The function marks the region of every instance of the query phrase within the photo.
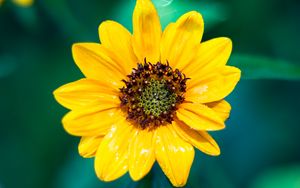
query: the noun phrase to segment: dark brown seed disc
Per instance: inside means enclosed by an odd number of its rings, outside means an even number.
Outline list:
[[[171,123],[177,109],[178,105],[184,101],[184,94],[186,90],[186,81],[189,79],[177,69],[173,70],[168,64],[163,64],[159,62],[155,64],[150,63],[145,60],[144,64],[138,64],[137,68],[133,69],[131,74],[127,75],[127,79],[122,80],[126,85],[120,89],[120,97],[122,110],[127,113],[127,119],[133,123],[133,125],[141,129],[153,129],[159,126]]]

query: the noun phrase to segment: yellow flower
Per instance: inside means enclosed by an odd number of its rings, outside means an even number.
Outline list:
[[[217,144],[207,131],[221,130],[225,127],[224,122],[228,117],[231,107],[224,99],[234,88],[240,78],[240,70],[234,67],[226,66],[232,47],[231,39],[221,37],[200,43],[204,28],[202,17],[199,13],[194,11],[184,14],[174,23],[169,24],[163,32],[156,9],[150,0],[137,0],[133,15],[133,35],[121,25],[113,21],[104,21],[99,27],[99,32],[101,44],[93,43],[82,43],[74,44],[72,48],[73,57],[77,65],[86,77],[58,88],[54,93],[56,100],[65,107],[71,110],[62,120],[65,130],[70,134],[82,137],[79,146],[79,154],[84,157],[95,157],[95,170],[98,177],[104,181],[112,181],[122,176],[128,171],[132,179],[136,181],[144,177],[150,170],[156,160],[166,175],[174,186],[185,186],[194,157],[194,150],[193,146],[207,154],[215,156],[220,154],[220,150]]]
[[[33,0],[13,0],[11,1],[18,5],[23,7],[27,7],[32,5],[33,4]],[[0,6],[4,1],[5,0],[0,0]]]

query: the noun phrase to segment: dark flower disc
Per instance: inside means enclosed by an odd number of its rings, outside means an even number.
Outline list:
[[[165,125],[172,122],[176,112],[178,105],[184,101],[184,94],[186,90],[186,81],[189,79],[177,69],[173,70],[169,65],[169,63],[165,64],[159,63],[153,64],[145,60],[144,64],[138,64],[138,67],[133,69],[131,74],[126,76],[129,78],[126,80],[121,80],[127,85],[120,89],[121,109],[127,113],[127,119],[131,121],[136,126],[141,129],[152,129],[158,126]]]

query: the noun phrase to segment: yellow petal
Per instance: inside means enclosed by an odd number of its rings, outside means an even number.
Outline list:
[[[103,138],[103,136],[94,136],[92,137],[82,137],[79,144],[78,149],[79,153],[82,157],[87,158],[94,157],[99,146]]]
[[[99,33],[100,39],[102,44],[113,52],[118,58],[121,62],[120,64],[121,64],[128,73],[127,74],[131,73],[132,68],[135,68],[138,62],[138,61],[133,51],[132,45],[131,42],[131,35],[129,31],[121,25],[119,23],[112,21],[105,21],[100,24],[99,29]]]
[[[95,159],[95,170],[98,178],[104,181],[112,181],[120,177],[126,173],[128,169],[128,149],[131,138],[135,136],[136,132],[134,128],[126,121],[120,121],[114,125],[112,127],[108,134],[104,138],[101,143],[98,149]]]
[[[57,101],[64,106],[69,109],[78,109],[96,102],[101,103],[111,103],[117,106],[120,102],[118,95],[118,89],[113,87],[102,81],[99,81],[87,79],[80,79],[80,80],[64,85],[54,91],[54,95]]]
[[[155,152],[156,158],[160,166],[173,185],[177,187],[185,185],[188,177],[189,173],[194,157],[194,150],[191,145],[180,138],[172,126],[166,125],[168,126],[161,126],[155,130],[156,143],[155,148]]]
[[[88,78],[99,80],[106,80],[110,83],[114,85],[120,85],[121,80],[124,79],[127,72],[120,65],[118,61],[114,55],[108,50],[101,45],[96,43],[80,43],[72,45],[72,49],[73,57],[77,65],[85,76]]]
[[[32,5],[33,4],[33,0],[14,0],[12,1],[20,6],[27,7]]]
[[[206,131],[219,130],[225,128],[224,122],[223,121],[213,110],[202,104],[190,103],[182,103],[177,111],[177,115],[178,119],[182,121],[188,125],[190,127],[196,130]]]
[[[241,73],[241,71],[237,68],[229,66],[224,66],[224,68],[220,69],[215,72],[208,75],[204,78],[197,81],[192,82],[188,81],[187,84],[187,90],[185,94],[185,99],[188,101],[200,103],[207,103],[221,100],[231,93],[240,79]]]
[[[152,0],[137,0],[133,15],[133,37],[132,41],[133,47],[135,53],[138,58],[139,62],[144,62],[144,58],[153,63],[159,62],[160,58],[160,43],[162,31],[161,28],[159,17],[155,8],[151,1]]]
[[[5,0],[0,0],[0,7],[4,1]]]
[[[139,130],[137,134],[132,140],[129,147],[129,171],[131,178],[135,181],[139,180],[145,176],[151,169],[155,160],[154,150],[153,137],[153,133],[152,131],[144,130]]]
[[[175,67],[181,69],[189,62],[194,55],[193,53],[198,45],[199,45],[203,34],[204,29],[204,25],[202,17],[198,12],[192,11],[185,14],[179,18],[175,24],[168,25],[164,32],[162,37],[161,50],[161,58],[162,62],[168,61],[173,68]]]
[[[205,131],[197,131],[192,129],[186,125],[182,122],[178,120],[177,121],[173,121],[173,126],[179,136],[203,152],[210,155],[216,156],[220,154],[220,149],[218,145],[212,137]]]
[[[112,124],[125,117],[125,116],[121,114],[120,110],[118,108],[114,108],[109,104],[98,105],[89,106],[83,109],[74,110],[66,114],[63,119],[62,122],[65,129],[68,133],[77,136],[94,136],[106,134],[110,128],[111,128]]]
[[[211,102],[213,103],[207,103],[206,105],[210,108],[214,110],[218,115],[218,116],[222,118],[223,121],[227,120],[230,114],[231,108],[230,104],[226,101],[224,100],[220,100],[222,101]]]
[[[195,54],[194,59],[187,64],[186,65],[183,69],[182,72],[183,72],[188,76],[186,77],[193,78],[189,81],[191,82],[196,81],[194,80],[200,79],[204,76],[214,71],[221,66],[224,66],[227,62],[230,56],[232,49],[232,43],[230,39],[223,37],[219,37],[221,38],[216,38],[202,43],[198,46],[196,51],[195,49]]]

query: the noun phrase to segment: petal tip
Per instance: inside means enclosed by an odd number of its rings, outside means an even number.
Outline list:
[[[232,49],[233,45],[232,40],[230,38],[226,37],[219,37],[211,40],[216,40],[217,44],[218,42],[219,44],[221,48],[221,49],[229,51],[229,54],[231,54]]]
[[[64,106],[61,101],[62,101],[61,98],[60,93],[61,95],[60,88],[57,89],[52,92],[54,98],[57,102],[63,106]]]
[[[237,81],[240,80],[242,71],[238,68],[233,66],[227,66],[228,70],[230,70],[231,73],[235,75],[234,76]]]
[[[56,100],[58,99],[56,99],[59,94],[60,88],[58,88],[56,89],[53,91],[52,90],[52,94]]]
[[[100,40],[101,40],[101,36],[102,34],[101,33],[105,32],[105,29],[110,27],[110,25],[111,25],[115,22],[111,20],[107,20],[102,22],[101,22],[98,27],[98,31]]]
[[[204,25],[204,21],[202,16],[199,12],[195,11],[191,11],[184,14],[184,15],[179,18],[176,22],[178,25],[185,25],[186,28],[186,25],[190,25],[192,27],[192,26],[195,27],[203,27]],[[192,29],[194,28],[190,28]]]
[[[69,112],[65,115],[64,116],[61,121],[62,124],[65,131],[69,134],[75,136],[83,136],[81,135],[76,134],[76,132],[71,128],[69,127],[72,127],[72,124],[69,119],[71,118],[69,117],[72,111],[71,111]]]
[[[215,118],[220,122],[216,122],[217,126],[215,126],[209,129],[209,128],[205,130],[208,131],[218,131],[223,130],[227,127],[226,126],[224,122],[221,118],[217,117]],[[197,131],[199,131],[198,129]],[[202,131],[201,129],[200,131]]]
[[[211,155],[213,156],[217,156],[221,155],[221,153],[220,149],[215,153]]]
[[[101,181],[108,182],[114,181],[116,178],[111,178],[114,177],[110,175],[112,174],[108,174],[104,173],[102,169],[100,167],[100,169],[96,166],[98,165],[97,162],[94,162],[94,166],[96,175]]]
[[[94,167],[95,173],[98,179],[102,180],[100,181],[108,182],[112,180],[109,180],[109,179],[105,173],[103,173],[103,169],[99,167],[101,165],[99,164],[98,164],[100,159],[98,158],[102,156],[97,156],[97,153],[94,161]]]
[[[79,55],[77,54],[81,52],[79,51],[81,47],[81,44],[79,43],[76,43],[72,44],[71,50],[72,52],[72,56],[75,61],[76,64],[76,57]]]
[[[219,129],[215,129],[218,130],[222,130],[226,128],[226,126],[223,120],[222,121],[221,119],[222,123],[220,123],[220,125]]]
[[[224,39],[225,46],[230,46],[228,47],[232,48],[232,40],[230,38],[226,37],[222,37],[223,41]]]
[[[129,174],[132,180],[134,181],[138,181],[144,177],[139,174],[136,174],[129,170]]]
[[[93,156],[91,156],[85,151],[84,150],[79,144],[78,146],[78,152],[81,157],[86,158],[90,158]]]
[[[107,25],[111,24],[112,22],[112,20],[106,20],[102,22],[99,24],[98,30],[99,30],[106,26]]]
[[[88,50],[91,46],[96,47],[101,45],[99,43],[89,42],[81,42],[79,43],[73,43],[71,49],[72,47],[73,56],[74,54],[74,52],[80,50],[85,50],[83,49]]]
[[[72,52],[77,49],[80,45],[80,43],[76,43],[72,44],[72,45],[71,49],[72,47]]]
[[[103,175],[101,170],[99,169],[98,168],[96,164],[96,163],[95,161],[94,163],[95,172],[97,177],[97,178],[101,180],[102,181],[107,182],[107,181],[104,175]],[[96,161],[96,159],[94,160]]]
[[[206,153],[209,154],[211,156],[218,156],[222,153],[221,152],[219,145],[214,141],[213,140],[214,150],[212,150],[209,152]]]

